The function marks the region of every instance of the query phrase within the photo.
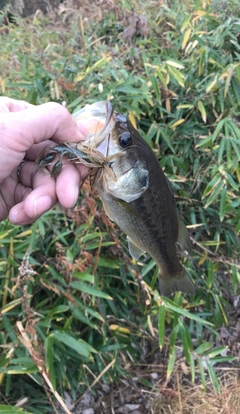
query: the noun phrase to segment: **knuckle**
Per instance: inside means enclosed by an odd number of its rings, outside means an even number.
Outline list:
[[[48,110],[55,114],[55,115],[60,117],[60,119],[65,119],[65,118],[69,119],[70,115],[67,109],[58,103],[52,102],[46,103],[47,107],[48,105]]]

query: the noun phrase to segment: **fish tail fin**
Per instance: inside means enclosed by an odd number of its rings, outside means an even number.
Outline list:
[[[189,294],[194,294],[196,291],[196,287],[190,278],[185,268],[184,267],[180,275],[174,276],[162,276],[160,275],[159,281],[161,294],[165,296],[169,296],[172,293],[176,291],[180,291],[185,292]]]

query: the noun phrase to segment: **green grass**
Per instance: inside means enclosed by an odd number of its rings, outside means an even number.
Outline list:
[[[4,401],[12,405],[22,397],[29,396],[25,409],[32,413],[48,413],[52,409],[41,372],[48,373],[53,388],[61,395],[67,389],[75,399],[91,385],[96,377],[104,372],[100,380],[106,383],[116,382],[125,374],[123,369],[126,361],[133,364],[141,358],[143,341],[156,341],[162,349],[168,348],[169,356],[165,377],[171,377],[176,363],[176,345],[180,346],[190,370],[193,383],[198,372],[204,388],[209,376],[216,393],[221,391],[213,363],[228,363],[235,355],[222,356],[227,348],[215,346],[221,324],[228,324],[233,295],[238,291],[240,277],[239,248],[240,214],[239,186],[240,134],[239,126],[240,92],[240,79],[239,12],[236,1],[221,2],[221,7],[213,2],[171,2],[171,8],[166,1],[160,6],[154,0],[147,6],[139,2],[137,12],[148,16],[148,34],[144,37],[137,32],[129,42],[122,39],[124,17],[131,8],[128,2],[122,1],[117,9],[104,13],[101,21],[89,16],[87,21],[76,11],[68,17],[68,23],[63,29],[51,23],[46,16],[18,22],[17,26],[7,26],[8,32],[1,35],[0,50],[0,94],[38,104],[49,101],[65,102],[70,111],[98,100],[112,99],[113,107],[129,116],[155,151],[163,168],[173,184],[179,211],[190,231],[194,254],[188,261],[183,257],[184,264],[199,287],[196,296],[188,298],[178,292],[171,300],[160,297],[157,287],[157,269],[153,261],[145,257],[137,267],[132,261],[127,251],[124,235],[106,219],[96,193],[90,193],[87,185],[75,211],[64,212],[59,207],[47,213],[30,227],[14,227],[7,221],[1,223],[0,234],[0,346],[0,373],[1,391]],[[24,326],[33,348],[25,341],[17,328]],[[143,276],[146,288],[141,290],[139,280]],[[26,252],[30,253],[28,266]]]

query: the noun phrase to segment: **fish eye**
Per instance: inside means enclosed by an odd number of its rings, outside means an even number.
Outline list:
[[[131,145],[132,145],[132,137],[130,133],[131,132],[124,132],[120,135],[119,139],[119,143],[122,148],[125,148]]]

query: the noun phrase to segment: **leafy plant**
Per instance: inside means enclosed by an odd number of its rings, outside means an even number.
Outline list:
[[[166,348],[169,355],[165,375],[168,382],[174,373],[179,355],[185,358],[192,382],[200,379],[204,389],[209,377],[216,393],[221,392],[215,365],[233,361],[234,353],[216,342],[221,326],[228,324],[229,312],[240,280],[239,245],[240,218],[239,186],[240,134],[238,118],[240,98],[239,33],[239,11],[234,2],[225,2],[225,8],[217,7],[214,2],[201,1],[180,3],[176,1],[165,2],[159,7],[158,2],[139,3],[139,11],[148,17],[148,34],[144,37],[136,33],[127,43],[121,36],[124,19],[132,12],[129,2],[122,1],[109,13],[104,13],[100,22],[88,17],[87,24],[76,11],[63,17],[70,20],[64,31],[53,28],[47,16],[33,18],[27,22],[19,19],[17,26],[9,25],[0,46],[0,64],[2,68],[0,82],[1,94],[38,104],[51,100],[65,102],[70,111],[97,100],[111,99],[115,108],[129,117],[152,147],[174,187],[179,211],[188,225],[195,253],[188,261],[183,257],[184,264],[199,286],[196,296],[188,299],[179,292],[172,299],[160,297],[157,287],[158,270],[153,261],[146,257],[136,265],[126,251],[125,241],[116,226],[107,220],[96,194],[86,185],[78,207],[72,211],[64,212],[57,208],[49,212],[30,227],[14,227],[7,220],[0,225],[0,298],[1,302],[0,341],[0,382],[4,398],[11,404],[28,394],[26,409],[34,413],[49,412],[50,391],[64,408],[63,391],[69,389],[74,400],[89,387],[93,390],[98,381],[117,382],[124,373],[125,362],[134,363],[143,357],[141,337],[150,342],[156,341],[162,353]],[[76,29],[80,18],[81,30]]]

